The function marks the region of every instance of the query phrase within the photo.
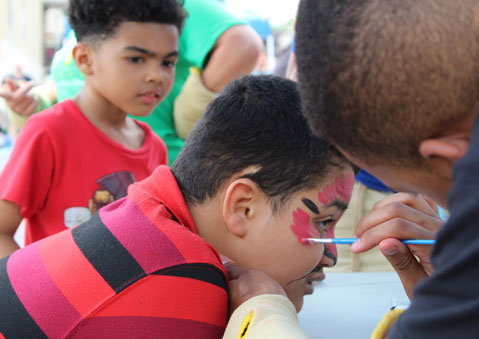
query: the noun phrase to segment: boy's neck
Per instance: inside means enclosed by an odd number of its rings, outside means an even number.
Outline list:
[[[144,130],[126,115],[128,114],[119,108],[98,93],[95,93],[86,83],[79,94],[73,99],[87,119],[109,137],[116,142],[121,144],[130,149],[137,149],[142,146],[144,139]]]
[[[188,204],[188,208],[195,224],[199,236],[201,237],[216,249],[221,254],[228,256],[230,253],[223,253],[228,250],[223,248],[226,247],[226,241],[227,233],[222,214],[222,207],[218,199],[213,198],[213,199],[199,205],[192,205]]]
[[[77,104],[84,114],[95,126],[99,127],[103,125],[107,125],[113,127],[120,128],[125,125],[127,114],[107,100],[107,99],[98,93],[86,84],[85,85],[80,92],[74,99]]]

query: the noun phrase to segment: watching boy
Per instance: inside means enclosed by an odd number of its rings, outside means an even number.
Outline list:
[[[12,237],[22,218],[26,219],[26,244],[41,239],[87,220],[97,209],[126,194],[126,187],[132,182],[145,178],[159,165],[167,163],[166,149],[163,141],[155,135],[147,125],[127,117],[127,113],[139,117],[148,115],[170,91],[175,73],[175,64],[178,53],[178,37],[185,14],[177,0],[124,1],[120,4],[113,0],[72,0],[70,4],[69,17],[79,41],[73,51],[73,57],[80,70],[85,74],[86,82],[80,93],[72,100],[67,100],[33,117],[24,128],[19,136],[9,162],[3,171],[0,180],[0,257],[9,254],[18,248]]]
[[[325,277],[310,274],[335,263],[335,246],[308,245],[303,239],[309,237],[333,236],[334,225],[348,204],[354,176],[350,163],[330,144],[312,135],[302,114],[296,83],[278,77],[264,76],[257,77],[247,76],[231,83],[208,107],[171,169],[165,166],[158,167],[150,177],[129,187],[128,196],[103,208],[87,222],[19,250],[0,262],[0,303],[7,306],[0,309],[0,333],[6,338],[23,335],[28,328],[30,336],[127,337],[185,337],[206,338],[221,337],[227,322],[228,302],[225,272],[218,251],[244,267],[262,270],[277,280],[293,302],[286,307],[300,310],[304,294],[312,293],[311,281]]]

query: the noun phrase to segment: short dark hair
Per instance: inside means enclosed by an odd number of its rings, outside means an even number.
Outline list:
[[[260,76],[248,76],[232,81],[208,106],[203,116],[189,135],[181,152],[171,168],[187,203],[200,204],[213,197],[226,181],[250,166],[254,166],[258,169],[252,173],[241,176],[249,178],[256,183],[270,199],[275,210],[294,193],[300,190],[315,187],[329,172],[333,167],[346,168],[352,165],[330,143],[313,135],[301,111],[301,105],[296,83],[280,77],[264,75]]]
[[[418,150],[421,141],[436,135],[453,123],[471,117],[478,105],[479,81],[479,37],[478,20],[479,2],[475,0],[458,1],[454,0],[349,0],[345,1],[329,0],[302,0],[299,7],[296,28],[296,54],[301,93],[305,113],[314,131],[350,154],[376,164],[386,160],[390,163],[407,167],[426,165]]]
[[[88,38],[93,40],[104,39],[110,37],[114,34],[121,23],[128,22],[138,22],[149,23],[170,24],[176,26],[180,32],[186,13],[181,4],[178,0],[75,0],[70,0],[69,11],[69,20],[78,41],[82,41]]]

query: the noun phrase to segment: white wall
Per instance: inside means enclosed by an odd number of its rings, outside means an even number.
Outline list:
[[[44,19],[43,14],[45,6],[57,4],[67,4],[69,0],[0,0],[0,76],[13,72],[15,65],[20,64],[24,72],[40,82],[43,79],[45,71],[44,64]]]

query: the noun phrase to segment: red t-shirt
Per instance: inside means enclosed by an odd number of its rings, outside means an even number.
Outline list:
[[[150,175],[158,165],[167,164],[166,144],[144,123],[136,122],[145,132],[143,145],[138,149],[132,150],[114,141],[89,121],[72,100],[66,100],[45,111],[31,117],[24,126],[15,143],[11,156],[0,177],[0,198],[13,202],[21,206],[21,212],[26,221],[25,243],[27,244],[58,232],[87,220],[99,208],[126,195],[127,186],[133,182],[141,180]]]

